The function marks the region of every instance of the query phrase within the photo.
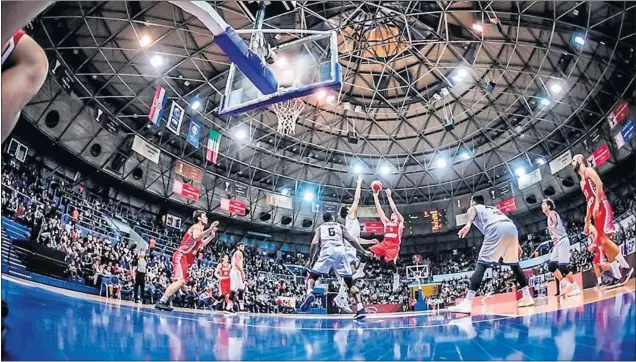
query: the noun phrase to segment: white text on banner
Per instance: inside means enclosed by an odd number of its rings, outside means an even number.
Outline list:
[[[519,189],[522,190],[542,180],[540,169],[535,169],[535,170],[529,173],[518,178],[518,181]]]
[[[292,198],[286,196],[275,194],[269,194],[267,197],[267,203],[272,206],[277,207],[289,209],[293,209],[293,203]]]
[[[161,153],[160,149],[152,145],[137,135],[136,134],[133,141],[132,150],[134,151],[156,164],[160,163],[159,162],[160,153]]]
[[[558,156],[553,160],[549,163],[550,171],[552,175],[572,164],[572,155],[571,150],[567,150],[567,151]]]

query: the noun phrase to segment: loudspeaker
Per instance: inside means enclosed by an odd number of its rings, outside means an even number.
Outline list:
[[[454,129],[455,127],[455,118],[452,116],[445,120],[444,127],[444,128],[446,131],[450,131]]]
[[[302,227],[308,228],[312,226],[313,223],[312,220],[308,219],[304,219],[302,222]]]
[[[271,214],[266,212],[262,212],[259,218],[262,221],[267,221],[271,219]]]
[[[281,224],[284,225],[288,225],[292,222],[292,218],[289,216],[283,216],[281,219]]]
[[[357,144],[359,140],[359,137],[357,132],[355,131],[349,131],[347,134],[347,138],[349,143],[353,144]]]

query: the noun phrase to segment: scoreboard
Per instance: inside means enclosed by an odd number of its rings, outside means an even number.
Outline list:
[[[423,216],[427,223],[430,222],[430,230],[433,232],[437,232],[441,231],[446,227],[447,223],[446,216],[446,210],[430,209],[432,210],[424,210]]]

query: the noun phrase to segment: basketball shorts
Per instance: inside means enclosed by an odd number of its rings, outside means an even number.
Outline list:
[[[342,277],[348,277],[352,276],[350,261],[347,256],[346,250],[344,246],[336,246],[334,247],[326,247],[322,248],[316,262],[312,268],[311,271],[317,274],[325,275],[328,274],[331,269],[335,270],[336,274]]]
[[[559,264],[569,264],[570,258],[570,242],[567,237],[563,237],[563,238],[559,240],[553,248],[550,257],[550,262],[556,262]]]
[[[2,49],[1,65],[2,64],[4,64],[6,60],[11,54],[17,45],[20,40],[25,34],[24,30],[20,29],[12,36]]]
[[[230,278],[225,278],[227,279],[221,279],[219,283],[219,290],[221,295],[228,294],[230,293],[231,289],[231,283]]]
[[[357,255],[357,251],[354,247],[345,246],[345,251],[347,259],[349,263],[349,264],[353,264],[357,265],[360,261],[359,257]]]
[[[497,263],[502,257],[504,263],[509,264],[519,263],[519,251],[518,231],[513,222],[503,221],[489,225],[486,229],[484,234],[484,238],[479,255],[478,261],[489,263]]]
[[[244,290],[245,288],[245,281],[244,281],[240,271],[236,269],[232,269],[230,273],[230,290],[233,291]]]
[[[400,247],[393,244],[386,243],[384,241],[380,243],[373,245],[369,249],[376,257],[380,258],[384,257],[385,262],[389,262],[397,260],[399,252]]]
[[[599,207],[599,211],[598,215],[593,215],[594,225],[598,232],[600,236],[605,235],[609,237],[615,234],[616,230],[614,223],[614,216],[613,211],[611,205],[607,199],[603,199]]]
[[[174,281],[182,279],[186,282],[189,280],[188,271],[189,266],[194,262],[194,256],[189,256],[178,251],[175,251],[171,260],[173,268],[172,279]]]

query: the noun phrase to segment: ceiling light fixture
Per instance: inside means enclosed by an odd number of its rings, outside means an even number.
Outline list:
[[[519,177],[525,176],[526,175],[526,171],[523,167],[519,167],[515,170],[515,174]]]
[[[139,39],[139,43],[142,48],[145,48],[149,46],[152,42],[152,38],[148,35],[144,35]]]
[[[474,23],[472,26],[472,27],[475,31],[482,32],[483,30],[483,25],[479,23]]]
[[[162,65],[163,63],[163,58],[159,55],[154,55],[150,60],[151,65],[156,68]]]

